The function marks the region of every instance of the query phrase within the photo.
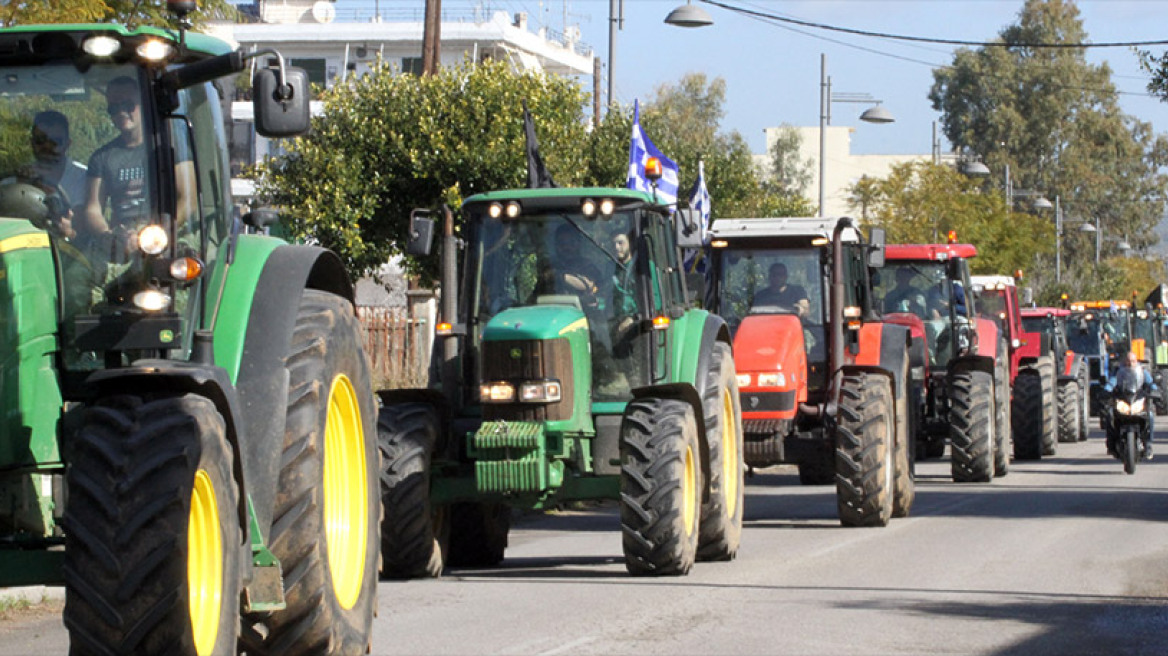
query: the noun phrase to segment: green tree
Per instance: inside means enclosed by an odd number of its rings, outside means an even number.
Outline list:
[[[997,37],[1003,46],[958,50],[950,67],[936,70],[930,97],[935,109],[941,110],[945,136],[956,146],[978,152],[996,174],[987,185],[1003,187],[1008,166],[1015,187],[1037,190],[1051,200],[1058,196],[1069,220],[1099,220],[1106,234],[1125,235],[1138,249],[1156,241],[1152,229],[1163,214],[1168,179],[1161,171],[1168,148],[1165,137],[1153,134],[1150,126],[1120,112],[1109,66],[1088,64],[1083,48],[1033,48],[1034,43],[1082,43],[1088,40],[1075,3],[1062,0],[1026,0],[1016,23],[1004,28]],[[1063,269],[1092,266],[1083,250],[1071,251]]]
[[[553,177],[561,186],[612,182],[609,172],[589,163],[591,152],[609,153],[613,148],[586,135],[585,95],[577,83],[558,76],[515,73],[502,61],[444,68],[435,76],[400,75],[383,63],[372,73],[323,92],[324,114],[314,118],[310,134],[288,142],[287,156],[263,165],[257,188],[264,199],[286,209],[285,222],[295,236],[312,239],[340,253],[354,272],[368,272],[402,250],[412,208],[436,208],[445,203],[457,209],[465,197],[488,190],[526,186],[527,176],[521,104],[525,99],[535,120],[541,153]],[[621,119],[599,130],[614,137]],[[628,131],[621,137],[626,149],[618,167],[627,164]],[[434,271],[409,262],[411,270],[432,275]]]
[[[1023,213],[1010,213],[1008,221],[1001,220],[1005,213],[1004,201],[1000,195],[983,193],[976,182],[960,174],[950,167],[923,162],[895,164],[886,178],[864,178],[852,186],[849,192],[851,207],[862,209],[863,223],[885,227],[888,243],[936,243],[945,241],[949,231],[955,231],[960,242],[976,244],[980,255],[970,264],[975,273],[1005,273],[1018,269],[1031,270],[1037,255],[1053,249],[1053,226],[1046,220]]]
[[[719,131],[724,112],[726,84],[722,78],[709,79],[702,73],[686,74],[676,85],[667,84],[658,86],[653,96],[642,109],[641,124],[654,143],[668,156],[677,162],[681,171],[683,197],[696,179],[699,159],[703,161],[707,184],[712,200],[713,218],[806,215],[811,213],[809,204],[800,197],[792,197],[766,187],[754,164],[753,156],[744,137],[735,130],[728,133]]]
[[[126,24],[153,25],[166,25],[177,28],[177,23],[166,9],[165,2],[133,0],[9,0],[0,10],[0,26],[54,23],[114,22]],[[238,14],[234,7],[226,0],[200,0],[198,9],[189,16],[196,27],[212,19],[235,19]]]
[[[788,124],[784,124],[779,127],[768,154],[770,163],[768,184],[777,193],[794,196],[802,196],[810,184],[813,176],[814,159],[801,160],[799,156],[802,140],[801,136],[797,130]]]

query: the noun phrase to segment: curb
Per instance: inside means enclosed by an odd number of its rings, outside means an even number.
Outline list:
[[[34,585],[30,586],[0,588],[0,602],[13,602],[24,600],[34,605],[49,601],[62,601],[66,598],[63,586]]]

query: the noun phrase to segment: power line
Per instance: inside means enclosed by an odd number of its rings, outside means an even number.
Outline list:
[[[732,5],[716,0],[700,0],[701,2],[740,14],[817,29],[861,36],[908,42],[977,47],[994,47],[1074,49],[1133,47],[1160,45],[1168,45],[1168,40],[1086,43],[1019,42],[1009,43],[999,41],[989,42],[905,35],[848,28],[781,16],[773,13]]]

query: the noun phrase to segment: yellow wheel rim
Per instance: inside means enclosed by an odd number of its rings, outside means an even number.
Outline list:
[[[683,505],[683,517],[687,537],[692,535],[695,529],[695,521],[698,506],[697,497],[697,471],[694,454],[692,448],[687,446],[685,453],[684,470],[684,475],[682,487],[682,492],[684,496]]]
[[[223,547],[220,531],[219,514],[213,481],[205,470],[199,470],[194,478],[188,528],[188,583],[190,615],[196,652],[201,656],[213,652],[218,634],[223,591]]]
[[[726,389],[723,393],[722,449],[723,457],[722,461],[724,488],[726,499],[727,514],[731,517],[736,515],[737,498],[740,472],[738,466],[739,458],[733,401],[730,391]]]
[[[363,429],[357,395],[350,380],[345,375],[339,375],[334,379],[329,393],[327,422],[325,430],[324,479],[324,517],[329,566],[335,595],[340,606],[347,611],[355,605],[361,592],[365,570],[368,513],[366,463]]]

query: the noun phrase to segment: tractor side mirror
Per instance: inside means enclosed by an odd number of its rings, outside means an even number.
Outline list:
[[[1022,291],[1022,304],[1025,305],[1033,306],[1034,302],[1034,295],[1033,288],[1029,287],[1025,287]]]
[[[874,227],[870,229],[869,241],[868,266],[874,268],[881,268],[885,266],[885,252],[886,234],[883,228]]]
[[[307,73],[302,69],[291,67],[285,67],[285,79],[281,85],[277,69],[264,69],[257,71],[253,78],[253,107],[256,132],[262,136],[272,138],[295,136],[309,131],[310,112]]]
[[[677,209],[674,216],[677,246],[684,249],[689,248],[700,248],[704,246],[703,232],[701,228],[701,214],[696,210],[691,208]]]
[[[406,252],[410,255],[421,256],[430,255],[432,247],[434,220],[428,216],[430,210],[422,209],[414,209],[410,215],[409,236],[406,246]]]
[[[270,226],[278,223],[279,217],[277,210],[270,208],[258,208],[249,212],[242,217],[242,221],[247,225],[261,232]]]

